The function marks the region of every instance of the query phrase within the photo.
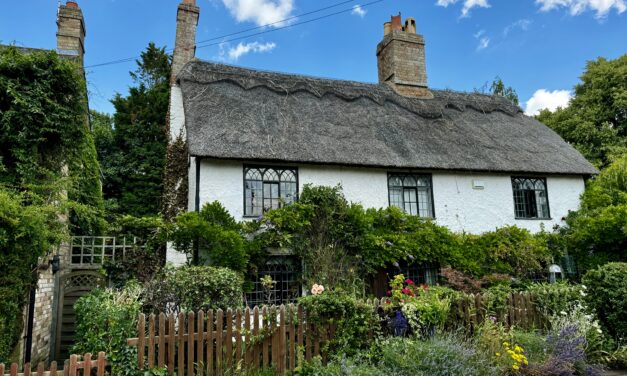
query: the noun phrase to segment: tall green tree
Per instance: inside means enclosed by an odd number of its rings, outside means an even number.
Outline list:
[[[537,119],[549,126],[575,147],[587,158],[599,168],[604,168],[623,154],[627,152],[627,54],[613,60],[601,58],[588,62],[584,74],[580,77],[581,82],[575,86],[573,98],[567,107],[558,109],[553,112],[546,110],[541,111]]]
[[[116,111],[112,119],[102,114],[92,113],[92,117],[104,179],[103,188],[108,210],[115,214],[127,214],[139,217],[158,214],[161,206],[167,142],[166,121],[169,99],[169,81],[171,62],[171,56],[166,53],[164,48],[157,47],[151,42],[136,62],[138,67],[135,71],[129,73],[135,82],[135,86],[131,87],[127,96],[117,95],[111,100]]]

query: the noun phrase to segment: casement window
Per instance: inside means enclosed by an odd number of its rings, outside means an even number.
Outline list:
[[[244,168],[244,216],[260,216],[266,211],[273,209],[277,209],[296,200],[298,191],[297,168],[261,167],[256,167],[249,166]]]
[[[432,218],[434,217],[431,175],[403,174],[389,174],[388,179],[389,205],[397,207],[409,214],[427,218]]]
[[[545,178],[527,177],[512,177],[512,182],[514,202],[515,216],[518,219],[550,219],[549,205],[546,180]]]

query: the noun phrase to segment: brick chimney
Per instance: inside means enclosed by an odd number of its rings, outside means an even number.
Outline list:
[[[196,46],[196,33],[200,10],[195,0],[184,0],[178,5],[176,35],[172,66],[171,79],[171,83],[174,83],[177,75],[186,63],[194,59]]]
[[[415,18],[408,17],[403,26],[400,13],[396,16],[392,16],[390,22],[384,23],[384,37],[377,47],[378,73],[379,83],[385,83],[389,85],[400,95],[410,97],[427,99],[434,97],[428,88],[425,60],[425,44],[423,36],[416,33],[416,27]]]
[[[83,66],[83,59],[85,51],[85,40],[86,32],[83,14],[76,1],[67,1],[65,5],[60,5],[58,10],[57,21],[58,30],[57,33],[57,52],[62,55],[77,57],[78,62]]]

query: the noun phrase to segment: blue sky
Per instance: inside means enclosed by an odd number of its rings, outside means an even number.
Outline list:
[[[350,11],[321,20],[280,30],[270,26],[260,30],[275,31],[241,40],[228,42],[221,38],[212,41],[216,45],[198,48],[196,57],[248,67],[367,82],[377,82],[375,49],[383,34],[383,23],[400,11],[404,18],[410,16],[416,19],[418,32],[424,35],[426,42],[427,72],[430,87],[469,91],[481,87],[498,75],[518,92],[522,107],[531,112],[538,108],[565,104],[587,61],[601,56],[612,59],[627,53],[627,0],[384,0],[366,7],[371,0],[351,1],[323,12],[290,20],[292,24],[345,9]],[[176,10],[179,0],[77,0],[87,20],[86,66],[136,56],[152,41],[161,46],[173,47],[174,42]],[[347,0],[196,0],[201,9],[197,41],[203,41],[340,3]],[[0,43],[45,48],[55,48],[57,0],[3,0],[0,4]],[[133,62],[87,68],[91,107],[100,111],[114,112],[109,100],[117,92],[125,94],[132,83],[127,71],[136,69]],[[357,5],[364,5],[358,9],[350,9]]]

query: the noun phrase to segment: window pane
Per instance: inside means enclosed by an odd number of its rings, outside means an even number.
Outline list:
[[[282,174],[281,177],[281,181],[284,182],[296,182],[296,178],[294,173],[293,172],[289,170],[285,170]]]
[[[411,215],[418,215],[416,195],[416,190],[414,189],[404,189],[403,193],[405,212]]]
[[[432,206],[430,200],[430,191],[426,189],[420,189],[418,192],[418,201],[419,213],[418,213],[420,217],[433,217],[431,212]]]
[[[402,197],[402,189],[398,188],[390,188],[389,191],[390,205],[397,207],[402,210],[404,210],[403,202]]]
[[[391,176],[389,179],[389,186],[392,187],[402,187],[402,180],[397,176]]]
[[[277,172],[273,169],[266,169],[265,173],[264,171],[263,180],[266,181],[279,181],[279,178]]]
[[[406,187],[415,187],[416,185],[416,179],[412,176],[405,176],[403,180],[403,186]]]
[[[545,180],[540,178],[513,178],[512,183],[516,218],[528,218],[532,219],[539,218],[549,218],[549,210]]]

